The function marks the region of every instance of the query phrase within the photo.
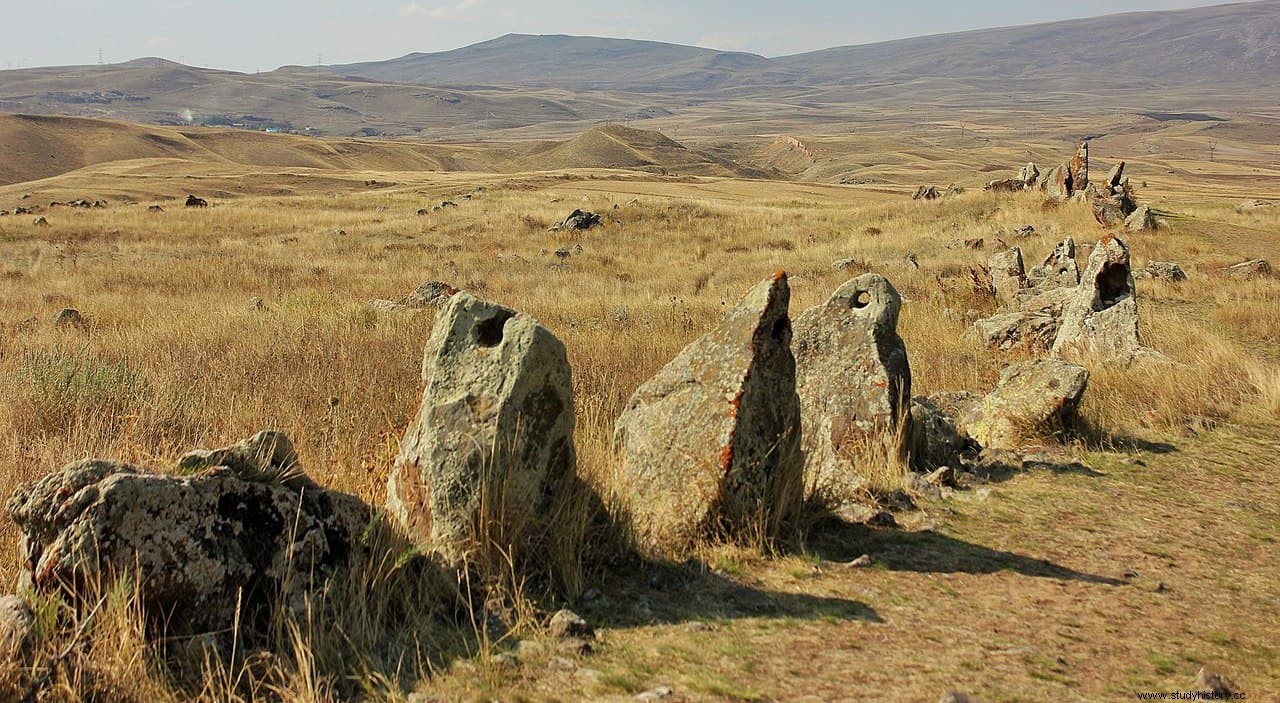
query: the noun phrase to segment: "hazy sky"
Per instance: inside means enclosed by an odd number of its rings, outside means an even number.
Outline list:
[[[1077,0],[1055,3],[1020,0],[900,0],[891,2],[855,0],[629,0],[345,0],[0,0],[0,25],[6,29],[0,44],[0,68],[97,63],[100,49],[106,61],[117,62],[145,56],[161,56],[190,64],[247,71],[267,70],[288,64],[340,63],[391,58],[410,52],[447,50],[512,32],[543,34],[559,33],[649,39],[753,52],[773,56],[836,46],[975,28],[1022,24],[1127,11],[1182,8],[1218,4],[1222,0]]]

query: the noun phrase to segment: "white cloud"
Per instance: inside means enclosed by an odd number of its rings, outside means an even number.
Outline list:
[[[455,4],[435,7],[423,5],[415,0],[399,7],[398,12],[401,16],[416,17],[425,17],[433,19],[449,19],[464,15],[469,11],[481,5],[484,0],[461,0]]]

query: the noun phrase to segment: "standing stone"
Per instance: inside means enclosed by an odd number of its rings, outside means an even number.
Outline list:
[[[1029,275],[1029,282],[1032,287],[1041,291],[1064,287],[1074,287],[1078,285],[1080,280],[1080,271],[1076,259],[1076,246],[1073,238],[1067,238],[1056,245],[1054,250],[1043,261],[1040,265],[1032,269]]]
[[[563,485],[574,469],[574,413],[570,369],[562,342],[532,317],[460,292],[453,296],[438,318],[424,352],[422,376],[426,384],[416,416],[406,431],[388,483],[387,509],[415,542],[438,552],[456,566],[491,547],[531,547],[542,530],[546,497]]]
[[[1099,193],[1091,198],[1093,213],[1097,222],[1104,227],[1112,227],[1125,224],[1128,219],[1137,209],[1136,203],[1129,192],[1123,189],[1114,193]]]
[[[1133,232],[1152,230],[1157,228],[1157,222],[1153,212],[1148,206],[1143,205],[1137,207],[1125,220],[1125,226],[1128,231]]]
[[[1062,325],[1053,346],[1053,352],[1058,355],[1095,354],[1108,358],[1131,361],[1142,349],[1139,339],[1137,308],[1134,281],[1131,271],[1129,250],[1123,241],[1114,237],[1106,237],[1097,244],[1090,256],[1088,265],[1074,294],[1064,307]]]
[[[1048,197],[1061,200],[1069,199],[1073,195],[1072,178],[1068,165],[1061,165],[1053,168],[1046,174],[1041,182],[1041,187]]]
[[[1026,288],[1028,284],[1022,254],[1020,248],[1014,247],[1007,250],[993,254],[989,260],[989,269],[997,298],[1002,305],[1009,306],[1016,303],[1020,292]]]
[[[1072,191],[1078,192],[1086,190],[1090,184],[1089,169],[1089,143],[1085,140],[1079,146],[1069,165]]]
[[[965,431],[983,447],[1015,450],[1026,440],[1054,436],[1074,423],[1078,407],[1087,385],[1089,373],[1084,367],[1057,359],[1041,359],[1013,365],[1003,370],[996,388],[962,418],[961,423]]]
[[[1035,187],[1040,176],[1040,171],[1038,167],[1035,163],[1029,163],[1021,169],[1019,173],[1018,179],[1023,182],[1026,188],[1030,188]]]
[[[902,299],[887,279],[877,274],[865,274],[842,285],[826,303],[810,309],[795,319],[793,345],[796,362],[796,383],[801,407],[806,493],[831,507],[852,498],[863,479],[856,462],[860,450],[878,444],[891,456],[903,453],[895,433],[910,400],[911,374],[905,346],[896,329]]]
[[[803,490],[803,467],[800,452],[800,409],[797,395],[795,361],[791,349],[792,328],[788,317],[789,287],[782,272],[752,289],[717,328],[697,339],[632,395],[616,426],[614,445],[620,459],[619,491],[637,548],[650,555],[668,555],[682,551],[697,539],[719,530],[738,535],[754,526],[769,535],[799,499]]]

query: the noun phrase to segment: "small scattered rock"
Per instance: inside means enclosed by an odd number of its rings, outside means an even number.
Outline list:
[[[206,208],[209,204],[205,199],[189,194],[185,201],[184,206],[190,208]]]
[[[573,637],[580,638],[589,638],[594,635],[594,631],[586,620],[571,610],[563,609],[554,614],[549,622],[548,629],[550,636],[560,639]]]
[[[61,329],[72,328],[83,330],[88,328],[88,323],[84,316],[76,309],[66,308],[59,311],[55,316],[53,322],[54,326]]]
[[[552,231],[561,230],[588,230],[593,228],[602,224],[602,220],[601,216],[595,213],[578,209],[576,209],[561,222],[555,225],[551,229]]]
[[[941,194],[936,186],[920,186],[914,193],[912,197],[913,200],[935,200],[940,198]]]
[[[1240,691],[1239,687],[1233,682],[1221,674],[1211,670],[1207,667],[1202,667],[1197,674],[1195,685],[1197,690],[1213,694],[1223,699],[1237,695]]]
[[[1229,277],[1240,280],[1249,280],[1271,276],[1274,270],[1266,259],[1254,259],[1221,269],[1221,271]]]
[[[656,701],[664,701],[672,699],[674,695],[674,690],[667,686],[658,686],[636,695],[634,700],[644,703],[650,703]]]
[[[1150,279],[1177,282],[1187,281],[1188,276],[1179,264],[1171,262],[1149,262],[1146,266],[1133,272],[1134,278],[1144,280]]]

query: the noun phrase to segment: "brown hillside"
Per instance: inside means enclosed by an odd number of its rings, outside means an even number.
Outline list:
[[[663,171],[691,175],[765,177],[764,173],[687,147],[658,132],[613,125],[594,128],[575,138],[519,159],[515,165],[522,170],[554,170],[574,168],[599,168],[641,170],[653,172]]]

